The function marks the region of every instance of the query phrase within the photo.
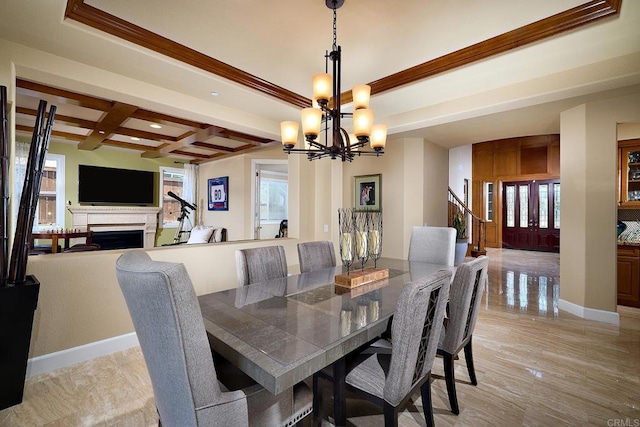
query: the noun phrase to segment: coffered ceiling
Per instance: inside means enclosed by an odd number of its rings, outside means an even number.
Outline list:
[[[57,56],[70,73],[18,60],[15,67],[19,82],[16,94],[18,130],[27,132],[38,98],[50,99],[59,106],[56,137],[77,143],[79,150],[107,146],[136,150],[146,157],[175,156],[197,163],[277,144],[280,120],[297,120],[300,108],[310,104],[310,75],[325,69],[323,53],[331,47],[331,13],[322,0],[275,0],[270,2],[202,0],[176,1],[86,0],[4,0],[0,5],[0,38]],[[407,0],[403,2],[348,0],[338,11],[338,40],[343,52],[343,91],[348,103],[350,87],[357,83],[371,83],[376,121],[389,124],[390,140],[403,136],[419,137],[449,147],[503,137],[559,132],[559,112],[588,100],[640,92],[640,2],[631,0],[457,1]],[[98,75],[97,69],[107,77],[110,84],[84,77],[82,70]],[[92,99],[90,108],[78,99]],[[161,124],[161,129],[150,128],[150,124]]]
[[[43,100],[57,107],[52,138],[76,143],[79,150],[94,150],[101,147],[116,147],[140,152],[142,157],[151,158],[169,156],[193,163],[200,163],[279,144],[279,142],[201,122],[197,122],[143,109],[133,105],[76,93],[24,80],[18,78],[16,94],[16,132],[32,135],[39,102]]]

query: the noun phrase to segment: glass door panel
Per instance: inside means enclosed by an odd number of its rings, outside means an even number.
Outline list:
[[[560,183],[556,180],[544,180],[509,183],[505,183],[503,188],[505,196],[504,207],[505,216],[502,231],[503,247],[508,248],[558,252],[559,248],[560,206]]]

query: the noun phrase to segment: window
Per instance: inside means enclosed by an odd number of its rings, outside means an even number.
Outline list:
[[[529,219],[528,220],[529,208],[529,185],[520,185],[519,187],[520,217],[520,228],[527,228]]]
[[[560,226],[560,184],[556,183],[555,183],[553,187],[554,195],[554,202],[553,200],[554,206],[554,228],[559,230]]]
[[[38,198],[37,217],[38,229],[65,228],[65,156],[56,154],[46,154],[40,190]]]
[[[288,181],[284,180],[268,178],[262,178],[260,181],[260,221],[278,221],[288,218]]]
[[[161,194],[159,198],[162,208],[161,212],[162,218],[162,228],[176,228],[179,224],[178,219],[181,212],[181,204],[175,199],[168,195],[169,191],[182,198],[183,194],[184,170],[176,168],[160,167],[160,184]]]
[[[506,226],[510,228],[515,227],[515,185],[506,185]]]
[[[486,182],[485,185],[485,217],[488,222],[493,221],[494,212],[493,205],[493,190],[494,182]]]

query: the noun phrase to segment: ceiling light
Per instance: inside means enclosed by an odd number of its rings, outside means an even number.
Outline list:
[[[106,131],[102,130],[97,131],[100,133],[98,134],[103,134],[104,136],[105,132]]]
[[[131,137],[130,139],[134,141],[138,141],[141,139],[137,137]]]
[[[210,93],[213,97],[214,95],[214,97],[219,95],[219,93],[214,91],[210,92]]]
[[[344,4],[344,0],[325,0],[327,7],[333,10],[333,39],[332,52],[325,54],[325,73],[313,75],[313,98],[312,107],[302,109],[301,114],[302,128],[308,148],[296,149],[299,125],[297,122],[287,121],[281,123],[281,134],[284,150],[287,154],[296,153],[307,154],[309,161],[329,156],[333,159],[339,158],[343,161],[352,161],[355,156],[366,155],[380,156],[384,153],[387,131],[386,125],[373,125],[374,112],[368,108],[371,89],[369,85],[355,85],[352,90],[354,113],[341,112],[341,47],[337,45],[336,11]],[[351,137],[341,126],[341,118],[352,117],[355,137]],[[324,143],[317,141],[319,134],[324,131]],[[330,59],[332,63],[333,76],[328,73]],[[369,142],[373,151],[362,150]],[[333,100],[332,106],[328,107],[331,99]],[[331,144],[328,143],[331,136]]]
[[[161,129],[162,127],[161,125],[153,123],[154,124],[150,124],[150,127],[156,129]]]

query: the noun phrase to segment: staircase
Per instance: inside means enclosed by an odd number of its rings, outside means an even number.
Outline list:
[[[486,255],[486,222],[471,211],[468,206],[461,201],[449,187],[448,190],[448,226],[456,228],[459,234],[462,233],[464,238],[469,238],[469,232],[471,232],[470,247],[470,256],[477,257],[482,255]]]

